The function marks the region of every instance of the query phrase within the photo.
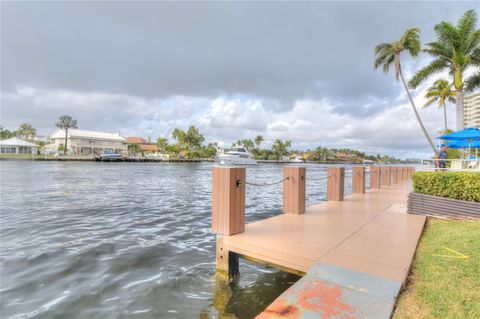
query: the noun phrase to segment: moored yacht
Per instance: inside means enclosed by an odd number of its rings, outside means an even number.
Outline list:
[[[229,151],[216,156],[214,161],[218,164],[223,165],[254,165],[258,162],[254,159],[252,154],[247,151],[244,147],[235,146]]]
[[[303,158],[299,156],[296,156],[296,157],[292,159],[291,158],[289,162],[296,163],[303,163],[305,162]]]

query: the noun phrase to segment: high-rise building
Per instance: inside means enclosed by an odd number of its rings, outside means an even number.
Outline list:
[[[472,94],[464,98],[464,124],[465,128],[480,128],[480,92],[478,93]]]

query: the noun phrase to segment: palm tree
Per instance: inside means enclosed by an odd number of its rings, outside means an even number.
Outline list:
[[[448,80],[440,79],[435,81],[431,87],[426,92],[425,96],[428,100],[424,105],[424,107],[428,107],[434,103],[437,102],[439,108],[443,107],[444,119],[444,131],[446,135],[447,129],[447,121],[446,106],[445,104],[447,100],[455,104],[455,92],[451,88],[452,84],[447,81]]]
[[[64,155],[67,151],[67,147],[68,129],[71,128],[76,129],[77,127],[77,121],[70,116],[66,115],[62,115],[64,116],[60,116],[58,121],[56,124],[57,127],[61,129],[65,129],[65,136],[64,151]]]
[[[390,43],[381,43],[375,47],[376,61],[375,59],[374,68],[376,69],[381,65],[384,71],[387,75],[391,65],[394,64],[395,68],[395,76],[397,81],[400,77],[417,120],[425,136],[433,151],[437,154],[437,151],[432,141],[425,128],[416,108],[404,78],[401,66],[400,56],[403,51],[407,51],[412,57],[416,57],[420,51],[419,32],[421,31],[417,28],[411,28],[406,30],[400,40]]]
[[[181,129],[175,128],[172,133],[172,138],[177,141],[177,147],[180,153],[181,153],[183,156],[188,144],[188,140],[187,133]]]
[[[256,147],[259,148],[261,143],[265,140],[264,139],[262,135],[257,135],[254,140]]]
[[[427,43],[427,49],[423,50],[435,58],[430,64],[418,71],[409,83],[410,87],[415,88],[432,76],[444,70],[448,70],[453,77],[453,82],[456,92],[456,129],[461,131],[464,127],[464,107],[463,103],[464,85],[467,84],[467,89],[472,90],[480,86],[480,74],[476,73],[469,79],[464,82],[464,74],[467,69],[473,67],[478,67],[480,64],[480,29],[476,29],[477,15],[474,10],[469,10],[461,17],[456,26],[448,22],[443,21],[434,26],[434,30],[437,38],[437,42]]]
[[[161,138],[157,138],[156,143],[159,148],[163,151],[165,151],[167,149],[168,145],[168,139],[163,137],[159,137]]]

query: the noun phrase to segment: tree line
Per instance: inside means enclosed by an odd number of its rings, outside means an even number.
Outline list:
[[[0,139],[9,139],[14,137],[18,137],[27,141],[33,142],[34,141],[37,134],[37,130],[30,124],[26,123],[22,123],[17,130],[11,131],[7,129],[6,129],[2,126],[0,126]]]
[[[237,140],[231,147],[237,146],[243,147],[253,155],[257,160],[284,160],[289,159],[295,156],[302,158],[307,161],[332,162],[359,162],[363,160],[369,160],[377,162],[393,163],[401,160],[385,155],[367,155],[366,153],[346,148],[332,148],[318,147],[313,150],[302,151],[291,149],[292,145],[291,140],[285,140],[277,139],[272,143],[270,147],[261,147],[265,139],[261,134],[252,139],[247,139]],[[168,137],[160,137],[156,139],[155,144],[164,152],[175,158],[196,158],[213,159],[219,150],[219,144],[216,142],[210,142],[206,144],[204,135],[200,133],[199,129],[192,125],[188,129],[184,130],[175,127],[171,134],[172,143]],[[16,136],[25,140],[35,142],[37,130],[27,123],[23,123],[16,131],[10,131],[0,126],[0,135],[1,139],[7,139]],[[67,140],[68,130],[72,128],[77,128],[77,121],[68,115],[62,115],[55,124],[57,127],[65,130],[65,145],[67,145]],[[128,144],[128,149],[130,154],[138,154],[142,153],[138,144]],[[66,148],[60,150],[65,152]],[[40,141],[36,144],[42,144]],[[228,147],[225,151],[229,151]]]
[[[261,134],[252,139],[246,139],[238,140],[232,144],[230,148],[223,149],[227,151],[234,147],[243,147],[249,152],[258,160],[287,160],[297,156],[307,161],[330,162],[360,162],[364,160],[370,160],[375,162],[392,163],[400,162],[397,158],[385,155],[367,155],[366,153],[346,148],[332,148],[318,147],[313,150],[302,151],[291,149],[292,145],[291,140],[285,140],[277,139],[272,143],[270,147],[261,147],[265,139]],[[157,138],[155,144],[163,151],[174,157],[213,159],[219,150],[219,145],[216,141],[204,144],[205,138],[195,126],[190,126],[187,130],[182,130],[176,127],[171,133],[172,143],[170,143],[168,138],[164,137]],[[130,143],[129,148],[130,153],[140,153],[138,145]]]

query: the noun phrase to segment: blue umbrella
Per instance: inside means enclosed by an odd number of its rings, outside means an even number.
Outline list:
[[[472,142],[478,140],[480,140],[480,129],[476,128],[469,128],[449,134],[438,137],[439,139],[446,140],[453,140],[468,141]]]
[[[480,148],[480,139],[479,141],[475,141],[469,144],[468,142],[460,140],[456,140],[458,141],[451,141],[446,143],[446,144],[449,148],[458,149],[465,149],[470,147],[473,148]]]

